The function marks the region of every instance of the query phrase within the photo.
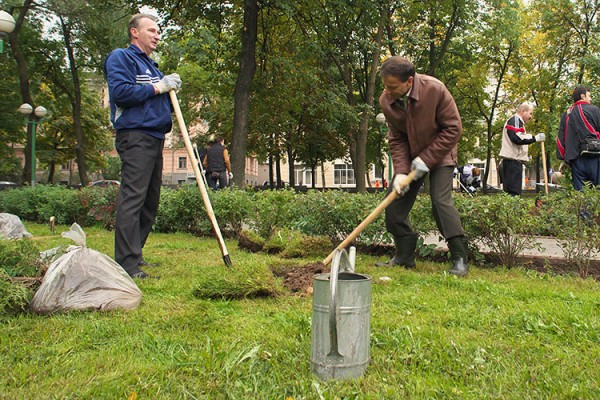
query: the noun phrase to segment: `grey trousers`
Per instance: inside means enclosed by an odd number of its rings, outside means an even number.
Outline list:
[[[162,153],[164,141],[141,132],[133,131],[117,132],[116,147],[122,162],[121,180],[116,213],[115,236],[115,261],[121,265],[130,275],[140,271],[139,263],[142,258],[142,249],[152,228],[159,204],[163,162]]]
[[[464,236],[464,231],[462,227],[459,214],[454,205],[452,197],[452,184],[454,168],[448,166],[431,170],[429,174],[430,180],[430,193],[432,204],[432,210],[435,221],[439,230],[443,237],[447,240],[457,236]],[[405,195],[394,200],[386,209],[385,217],[387,230],[395,237],[399,237],[411,234],[415,232],[410,222],[409,214],[416,200],[420,188],[426,177],[420,179],[411,183],[409,191]],[[392,184],[387,192],[393,190]]]

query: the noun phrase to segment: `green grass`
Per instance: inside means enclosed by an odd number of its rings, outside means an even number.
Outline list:
[[[77,312],[47,317],[24,314],[0,318],[0,399],[128,399],[348,399],[585,399],[600,398],[600,284],[592,280],[546,275],[520,269],[475,269],[463,280],[442,273],[448,265],[421,262],[416,271],[372,267],[374,258],[358,254],[356,270],[371,275],[374,282],[371,315],[371,361],[364,377],[350,381],[320,381],[310,371],[312,297],[291,295],[241,300],[205,300],[192,295],[197,285],[209,286],[217,270],[228,276],[216,240],[181,234],[151,234],[145,250],[147,261],[163,263],[160,267],[148,268],[148,272],[161,275],[161,279],[137,282],[144,295],[139,309],[127,312]],[[238,250],[234,241],[226,242],[235,265],[285,263],[265,254],[249,254]],[[87,228],[88,247],[112,255],[114,234],[97,228]],[[25,224],[43,249],[69,243],[58,232],[51,235],[46,226]],[[380,276],[391,276],[392,282],[380,283]],[[299,264],[317,261],[306,259]]]

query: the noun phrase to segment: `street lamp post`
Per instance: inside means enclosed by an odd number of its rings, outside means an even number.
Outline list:
[[[37,124],[46,116],[47,112],[46,108],[39,106],[34,109],[30,104],[24,103],[19,107],[18,111],[26,117],[26,121],[28,126],[28,131],[31,124],[31,187],[35,186],[36,162],[35,150],[36,136],[36,132]]]
[[[391,153],[392,152],[388,151],[388,184],[391,184],[392,180],[393,171],[392,170],[392,162]],[[386,121],[385,115],[383,113],[379,113],[376,117],[376,121],[379,123],[380,129],[380,136],[382,131],[381,130]],[[383,177],[383,167],[382,169],[382,179]]]
[[[0,10],[0,54],[2,54],[4,50],[4,41],[8,34],[14,30],[16,23],[13,17],[9,13]]]

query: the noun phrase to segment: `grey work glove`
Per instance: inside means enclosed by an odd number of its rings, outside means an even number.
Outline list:
[[[421,158],[417,156],[414,160],[413,158],[411,165],[411,169],[416,171],[416,174],[414,179],[417,180],[426,175],[430,171],[428,167]]]
[[[545,137],[545,133],[540,133],[536,135],[535,134],[535,138],[536,142],[541,142],[545,141],[546,135]]]
[[[171,90],[178,90],[181,86],[182,82],[180,76],[176,73],[165,76],[157,83],[153,85],[158,89],[160,94],[166,93]]]
[[[233,178],[233,173],[231,172],[229,172],[228,177],[230,180]]]
[[[404,183],[408,175],[404,174],[398,174],[394,177],[393,182],[393,188],[397,193],[400,197],[401,197],[407,193],[410,187],[410,182],[406,184],[407,183]]]

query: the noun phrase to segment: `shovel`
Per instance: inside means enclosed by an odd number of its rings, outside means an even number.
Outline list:
[[[372,222],[398,197],[398,193],[394,190],[392,190],[381,203],[357,226],[344,241],[337,246],[327,257],[323,262],[324,265],[328,265],[332,260],[335,254],[336,250],[341,250],[345,248],[355,240],[358,235]],[[412,170],[406,177],[402,185],[404,187],[408,185],[413,181],[416,174],[416,170]]]
[[[188,155],[192,161],[192,165],[197,183],[208,215],[217,238],[224,262],[227,266],[231,267],[232,263],[219,227],[205,186],[202,177],[198,164],[188,132],[178,101],[175,90],[170,90],[169,94],[177,119],[188,154]]]

